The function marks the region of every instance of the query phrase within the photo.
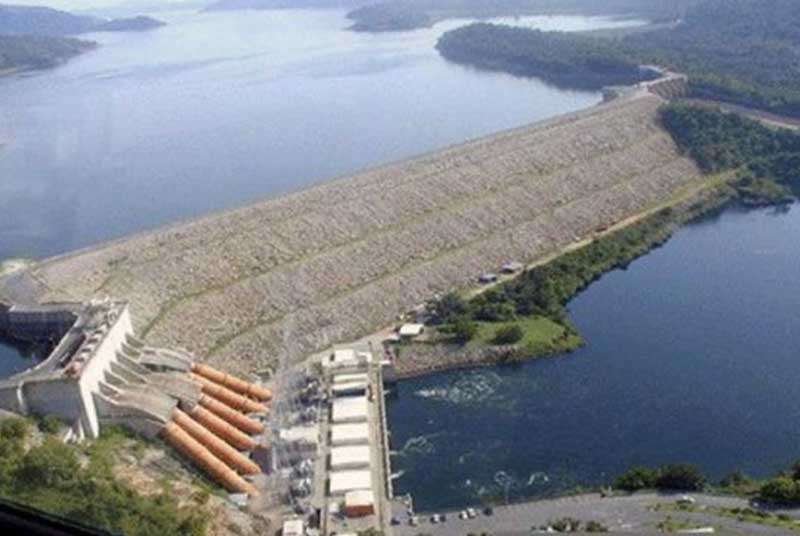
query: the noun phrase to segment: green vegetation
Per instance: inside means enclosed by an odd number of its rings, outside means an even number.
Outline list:
[[[523,339],[525,333],[519,325],[513,324],[500,326],[496,329],[492,341],[493,344],[498,345],[509,345],[517,343]]]
[[[26,35],[22,36],[0,35],[0,71],[40,69],[53,67],[96,46],[94,43],[70,38],[37,36]]]
[[[496,320],[486,320],[486,306],[479,297],[467,302],[453,293],[428,304],[432,311],[438,311],[442,316],[434,316],[433,322],[439,326],[438,332],[445,336],[445,341],[464,345],[469,344],[483,346],[512,345],[518,349],[513,357],[521,359],[571,351],[581,346],[582,341],[570,323],[563,324],[546,317],[538,315],[516,315],[512,308],[509,313],[498,316]]]
[[[744,201],[752,204],[775,203],[787,201],[800,194],[800,135],[788,130],[769,128],[753,120],[703,107],[675,104],[665,108],[662,113],[662,121],[680,148],[690,155],[704,171],[711,173],[737,169],[740,174],[736,187]]]
[[[53,436],[47,434],[40,444],[36,444],[30,423],[22,419],[8,419],[0,422],[0,495],[12,501],[83,524],[127,535],[204,535],[207,522],[205,514],[179,506],[176,499],[166,494],[143,496],[113,475],[113,454],[127,434],[114,429],[82,450],[78,447],[65,444]]]
[[[690,96],[728,102],[762,109],[781,114],[800,117],[800,18],[795,0],[705,0],[690,8],[680,23],[671,28],[632,33],[618,38],[598,38],[588,35],[505,28],[494,25],[478,24],[444,33],[438,48],[449,59],[486,68],[500,69],[517,74],[539,76],[554,82],[582,87],[628,83],[632,80],[631,65],[655,64],[690,75]],[[560,77],[559,68],[567,74]]]
[[[659,470],[638,466],[630,469],[622,475],[616,478],[613,484],[613,488],[631,492],[647,489],[655,489],[657,480],[659,475]]]
[[[734,495],[742,497],[753,497],[757,495],[760,489],[762,483],[749,477],[740,471],[735,471],[722,478],[716,490],[722,493]]]
[[[637,61],[620,51],[616,41],[600,38],[576,38],[568,33],[550,32],[484,23],[476,23],[447,32],[440,38],[436,46],[439,52],[448,60],[471,65],[484,69],[503,71],[520,76],[538,77],[562,87],[587,89],[599,89],[609,85],[631,85],[641,81],[657,78],[658,74],[653,71],[641,69]]]
[[[795,506],[800,505],[800,459],[787,471],[783,472],[777,476],[764,482],[761,486],[758,494],[761,500],[781,505],[788,505]]]
[[[479,328],[477,323],[464,316],[461,316],[456,319],[452,325],[452,330],[451,332],[455,341],[460,344],[464,344],[472,340],[478,334]]]
[[[642,467],[634,467],[616,479],[613,484],[613,488],[631,492],[647,489],[656,489],[666,491],[702,491],[707,485],[707,480],[697,467],[687,464],[674,464],[664,466],[658,469],[653,469]]]

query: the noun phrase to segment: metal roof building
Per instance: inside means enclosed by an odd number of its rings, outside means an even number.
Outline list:
[[[359,446],[345,446],[333,447],[330,452],[330,461],[331,469],[335,471],[339,470],[365,468],[370,466],[371,460],[370,447],[367,445]]]
[[[369,442],[369,428],[366,422],[361,423],[345,424],[336,424],[331,427],[331,445],[335,446],[352,445],[365,444]]]
[[[371,470],[347,470],[345,471],[335,471],[330,473],[329,484],[331,495],[340,495],[350,491],[359,490],[372,490],[371,474]]]
[[[333,423],[340,423],[363,422],[368,420],[368,404],[366,396],[347,396],[334,399],[332,406],[332,419]]]

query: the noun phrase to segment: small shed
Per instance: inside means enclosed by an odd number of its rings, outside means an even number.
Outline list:
[[[424,325],[416,323],[409,323],[401,326],[399,332],[399,336],[402,338],[407,339],[416,337],[420,335],[424,332]]]
[[[501,268],[501,272],[508,274],[514,274],[519,272],[523,270],[524,266],[522,263],[514,261],[510,261],[503,264]]]
[[[282,531],[282,536],[305,536],[305,527],[304,523],[302,519],[290,519],[284,521]]]
[[[373,491],[369,490],[355,490],[345,494],[345,515],[352,518],[369,516],[375,514],[375,500]]]
[[[498,281],[498,277],[497,274],[491,273],[484,273],[486,274],[482,274],[479,278],[479,282],[483,284],[489,284],[494,283]]]

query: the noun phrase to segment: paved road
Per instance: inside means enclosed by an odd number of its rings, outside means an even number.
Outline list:
[[[495,536],[507,534],[531,534],[531,529],[561,518],[570,517],[584,521],[597,521],[610,528],[612,532],[620,532],[632,534],[658,534],[656,526],[668,516],[677,521],[685,521],[697,526],[714,526],[717,534],[767,536],[787,534],[786,530],[763,525],[739,523],[734,519],[700,511],[694,512],[655,511],[653,507],[659,504],[668,507],[675,504],[676,496],[651,493],[644,493],[626,497],[604,498],[597,494],[592,494],[497,507],[492,516],[479,515],[476,519],[460,520],[456,512],[448,512],[446,523],[431,524],[427,516],[420,515],[420,526],[412,527],[405,523],[394,527],[394,536],[416,536],[420,534],[435,536],[462,536],[487,532]],[[721,508],[748,507],[747,501],[739,498],[704,495],[693,495],[697,501],[696,508],[700,510],[704,507]],[[800,512],[792,512],[796,516],[800,517]]]

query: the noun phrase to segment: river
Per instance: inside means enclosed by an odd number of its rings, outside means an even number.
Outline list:
[[[346,31],[349,22],[341,10],[158,13],[170,24],[153,32],[87,35],[103,46],[56,69],[24,76],[0,79],[0,146],[0,220],[0,258],[49,256],[146,229],[298,189],[334,177],[593,105],[601,99],[598,93],[559,90],[540,82],[473,70],[447,63],[433,48],[439,34],[469,21],[448,21],[429,29],[400,33],[368,34]],[[571,17],[530,17],[506,21],[546,29],[579,30],[636,25],[642,21]]]
[[[655,466],[684,461],[698,465],[715,480],[736,469],[761,478],[775,473],[800,456],[800,382],[800,298],[795,279],[800,261],[800,206],[787,212],[768,209],[746,211],[735,209],[681,229],[671,241],[624,269],[607,274],[570,303],[571,317],[588,342],[586,347],[570,355],[530,362],[523,365],[447,373],[401,383],[387,408],[394,451],[392,470],[403,474],[395,483],[395,494],[411,492],[420,511],[480,504],[481,497],[540,497],[584,486],[604,485],[633,465]]]

